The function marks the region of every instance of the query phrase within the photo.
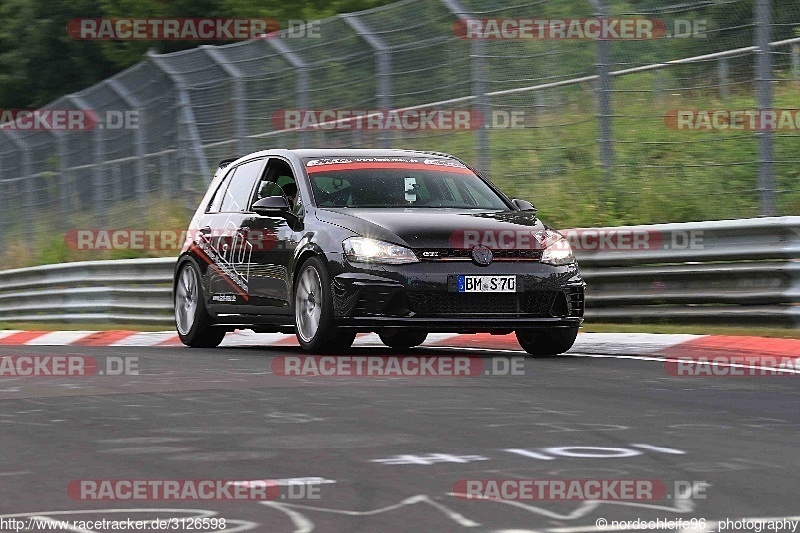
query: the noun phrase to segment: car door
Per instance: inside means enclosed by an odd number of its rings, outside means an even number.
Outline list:
[[[253,244],[249,239],[247,232],[242,230],[255,185],[261,176],[267,158],[257,158],[238,165],[230,170],[213,199],[204,220],[205,225],[200,228],[199,242],[200,256],[208,265],[207,271],[208,303],[212,311],[218,314],[241,313],[247,307],[250,296],[249,286],[253,261]]]
[[[254,245],[252,253],[253,260],[250,270],[250,300],[248,304],[252,312],[271,314],[290,314],[290,303],[289,270],[291,266],[294,252],[299,240],[302,223],[303,200],[297,188],[295,171],[287,160],[279,157],[270,157],[262,177],[256,187],[252,203],[268,196],[285,196],[290,202],[291,216],[263,216],[250,211],[242,221],[243,230],[249,234]]]

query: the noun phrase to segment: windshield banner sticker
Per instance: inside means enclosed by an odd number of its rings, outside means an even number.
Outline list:
[[[444,159],[387,158],[325,158],[309,160],[306,164],[307,172],[312,173],[339,170],[390,169],[403,170],[428,170],[472,174],[468,167],[459,161]]]

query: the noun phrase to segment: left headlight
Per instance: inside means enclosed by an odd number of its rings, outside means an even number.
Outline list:
[[[419,260],[411,249],[391,243],[363,237],[351,237],[342,242],[344,254],[349,262],[362,263],[403,264],[420,262]]]
[[[546,230],[546,234],[542,240],[544,247],[541,257],[540,262],[546,264],[557,266],[561,266],[571,264],[575,262],[575,258],[570,244],[561,234],[551,230]]]

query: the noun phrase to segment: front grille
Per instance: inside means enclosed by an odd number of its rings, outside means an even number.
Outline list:
[[[402,294],[393,288],[383,290],[369,287],[362,291],[353,311],[354,316],[403,316],[409,312],[403,307]]]
[[[472,261],[471,250],[447,248],[425,248],[414,250],[418,258],[423,261],[442,261],[453,260]],[[541,250],[533,249],[524,249],[504,250],[492,250],[493,254],[493,261],[538,261],[541,256]]]
[[[500,315],[545,317],[550,316],[550,311],[557,293],[553,291],[539,291],[535,292],[509,293],[465,293],[443,292],[407,292],[413,310],[417,316],[453,316],[476,315]]]
[[[538,261],[541,256],[541,251],[532,249],[522,249],[518,250],[493,250],[494,260],[526,261]]]
[[[405,316],[410,313],[405,302],[402,289],[390,284],[370,283],[354,283],[349,290],[338,281],[334,281],[332,288],[334,300],[334,308],[336,316],[358,317],[379,316]]]

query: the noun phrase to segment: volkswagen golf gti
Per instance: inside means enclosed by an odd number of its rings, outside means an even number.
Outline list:
[[[193,347],[215,347],[229,330],[294,333],[303,349],[313,352],[343,352],[350,348],[357,332],[376,332],[387,346],[401,350],[422,344],[430,332],[515,334],[523,348],[534,357],[565,353],[573,344],[583,319],[585,286],[568,241],[537,218],[535,207],[527,201],[508,198],[490,181],[456,157],[436,152],[393,150],[302,149],[261,151],[221,163],[193,218],[175,270],[173,293],[177,331],[184,344]]]

